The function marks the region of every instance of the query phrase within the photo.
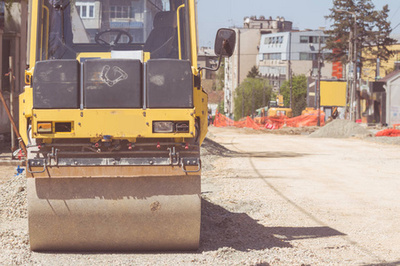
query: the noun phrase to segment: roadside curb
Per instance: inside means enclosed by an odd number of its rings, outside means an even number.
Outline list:
[[[1,153],[0,151],[0,166],[19,166],[17,165],[23,166],[23,161],[21,160],[12,159],[12,154],[8,152],[4,153]]]
[[[9,159],[11,160],[0,160],[0,166],[19,166],[17,165],[23,166],[23,161],[13,160]]]

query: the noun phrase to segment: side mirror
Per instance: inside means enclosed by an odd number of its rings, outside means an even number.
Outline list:
[[[233,54],[235,48],[236,40],[236,33],[234,30],[230,29],[223,28],[218,30],[215,41],[214,50],[215,54],[218,56],[222,56],[231,57]]]
[[[199,71],[206,70],[214,71],[218,71],[221,65],[222,58],[225,57],[231,57],[233,54],[235,48],[236,38],[236,33],[234,30],[230,29],[222,28],[223,29],[219,29],[217,33],[215,42],[214,49],[215,54],[219,57],[218,65],[214,68],[202,67],[199,68]]]

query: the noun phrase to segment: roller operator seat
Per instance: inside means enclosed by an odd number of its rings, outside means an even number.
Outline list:
[[[178,58],[178,48],[177,25],[177,17],[175,11],[166,11],[164,12],[160,12],[155,15],[153,23],[153,29],[150,33],[146,42],[144,46],[144,52],[151,52],[151,59],[168,58]]]

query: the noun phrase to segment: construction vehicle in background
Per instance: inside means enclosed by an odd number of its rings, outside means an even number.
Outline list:
[[[284,106],[283,95],[278,94],[276,98],[276,101],[270,101],[269,104],[268,109],[267,116],[272,117],[281,116],[285,116],[289,118],[293,117],[293,113],[291,108],[287,107]]]
[[[255,114],[256,112],[256,116],[254,117],[254,121],[258,124],[265,124],[266,120],[266,115],[268,111],[268,107],[262,107],[257,109],[256,108]]]
[[[258,124],[264,124],[268,121],[268,117],[276,117],[285,116],[289,118],[293,117],[292,109],[287,107],[284,107],[283,97],[284,96],[279,94],[276,96],[276,100],[272,101],[269,101],[269,102],[268,106],[262,107],[256,110],[256,116],[254,117],[254,121]]]
[[[201,210],[200,183],[201,170],[200,147],[207,133],[207,94],[201,89],[201,70],[197,66],[196,0],[130,0],[122,1],[100,0],[89,1],[45,0],[30,0],[28,69],[26,73],[26,87],[20,98],[20,125],[21,137],[27,145],[27,189],[30,245],[32,250],[90,251],[113,250],[193,250],[199,247]],[[220,58],[232,55],[235,44],[235,31],[221,28],[216,35],[215,52]]]

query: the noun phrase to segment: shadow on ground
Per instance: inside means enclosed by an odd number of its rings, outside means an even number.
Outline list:
[[[275,152],[277,151],[271,152],[239,152],[231,150],[212,140],[208,138],[206,138],[201,146],[206,150],[206,154],[202,155],[212,155],[224,157],[239,158],[266,158],[270,158],[299,157],[306,156],[307,154],[298,153],[290,152]]]
[[[210,202],[206,199],[202,199],[202,213],[201,236],[200,251],[211,251],[226,247],[241,251],[270,249],[275,247],[282,248],[290,248],[293,246],[287,241],[296,240],[318,238],[337,236],[343,236],[344,234],[336,230],[329,227],[267,227],[259,223],[245,213],[234,213],[229,211],[222,207]]]
[[[396,261],[394,262],[387,262],[376,264],[366,264],[362,266],[398,266],[400,265],[400,261]]]

